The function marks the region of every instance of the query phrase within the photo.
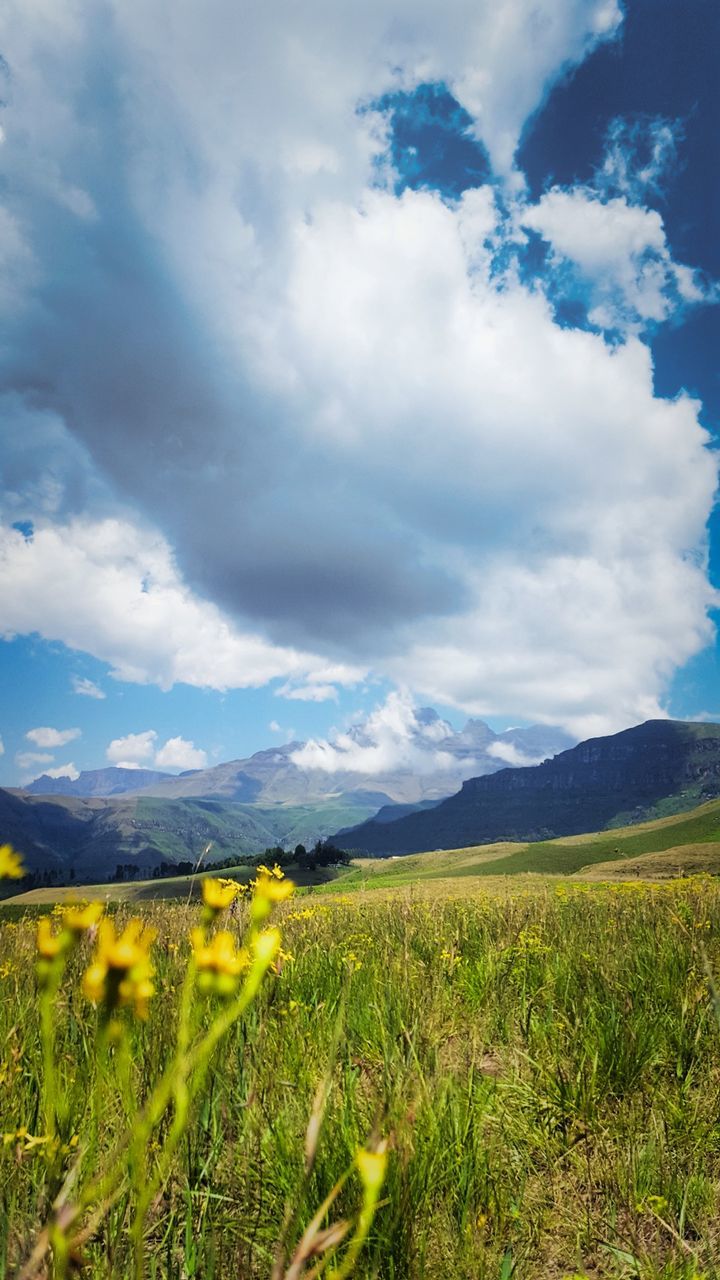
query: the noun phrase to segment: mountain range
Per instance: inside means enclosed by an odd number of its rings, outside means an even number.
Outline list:
[[[501,769],[507,759],[535,759],[554,754],[570,741],[561,730],[540,726],[512,729],[498,735],[481,720],[471,720],[458,733],[430,707],[414,711],[397,743],[390,743],[382,756],[369,723],[353,726],[337,746],[295,742],[261,751],[247,758],[175,775],[144,769],[111,768],[83,771],[77,778],[41,776],[24,789],[0,790],[0,836],[22,851],[29,869],[91,880],[108,879],[118,864],[131,865],[146,874],[161,862],[196,861],[211,843],[211,858],[253,856],[276,844],[293,849],[297,843],[311,844],[341,827],[354,826],[381,811],[395,816],[431,806],[458,789],[465,778]],[[311,762],[317,758],[334,766],[326,769]],[[372,772],[358,765],[373,763]]]
[[[443,798],[458,790],[465,779],[494,772],[508,764],[535,763],[569,746],[573,740],[559,728],[538,725],[495,733],[483,720],[471,719],[459,733],[431,707],[415,710],[401,741],[389,743],[386,763],[377,754],[377,745],[365,721],[352,727],[343,738],[343,749],[322,750],[318,744],[295,742],[256,752],[251,757],[174,775],[142,769],[108,768],[81,772],[78,778],[41,776],[23,789],[30,795],[107,796],[135,793],[167,800],[200,798],[232,801],[248,804],[323,804],[341,799],[347,804],[355,802],[368,814],[389,803],[411,804]],[[368,754],[374,754],[372,772],[367,768]]]
[[[588,740],[534,766],[511,767],[468,778],[451,797],[399,801],[404,788],[409,788],[408,767],[369,776],[337,771],[305,785],[306,804],[290,802],[300,767],[293,760],[296,744],[259,753],[247,760],[156,781],[131,794],[104,796],[41,795],[0,789],[0,836],[17,846],[33,870],[52,869],[56,874],[100,881],[112,874],[117,863],[131,863],[144,873],[162,862],[196,861],[212,841],[212,857],[244,858],[278,842],[289,848],[333,833],[338,844],[357,853],[384,855],[463,847],[501,840],[532,841],[601,830],[681,812],[720,795],[720,725],[655,720],[611,736]],[[477,759],[482,729],[473,721],[470,730],[454,736],[458,760]],[[416,780],[415,794],[439,784],[427,773]],[[187,787],[201,794],[182,796],[147,793]],[[426,721],[435,735],[443,731],[431,716]],[[522,749],[504,740],[501,751]],[[249,803],[227,794],[256,796]],[[489,748],[500,737],[489,731]],[[368,790],[369,781],[383,790]],[[352,782],[356,790],[341,790]]]
[[[391,810],[334,837],[346,847],[362,854],[388,855],[464,847],[502,840],[531,841],[601,830],[677,813],[720,795],[720,725],[654,720],[611,736],[590,739],[534,767],[504,769],[489,776],[467,779],[458,793],[423,812],[414,812],[394,818]]]

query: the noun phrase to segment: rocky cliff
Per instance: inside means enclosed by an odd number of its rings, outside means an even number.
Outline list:
[[[591,739],[539,765],[525,768],[508,768],[489,776],[475,777],[465,782],[460,791],[430,810],[382,823],[372,820],[342,834],[346,847],[373,854],[409,853],[439,848],[454,848],[504,839],[531,840],[581,833],[679,811],[720,795],[720,725],[655,720],[608,737]]]

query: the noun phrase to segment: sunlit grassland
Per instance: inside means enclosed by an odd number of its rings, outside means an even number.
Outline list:
[[[720,972],[720,886],[706,878],[658,885],[518,882],[506,878],[486,882],[463,879],[388,892],[301,896],[280,909],[284,950],[290,954],[213,1058],[207,1088],[148,1217],[148,1276],[269,1277],[276,1243],[290,1204],[296,1236],[369,1138],[388,1137],[391,1150],[383,1199],[355,1275],[535,1280],[573,1276],[711,1280],[720,1274],[720,1039],[708,974]],[[40,1133],[41,1049],[34,972],[36,915],[0,924],[0,1126],[7,1136],[0,1159],[0,1274],[14,1275],[48,1209],[44,1153],[17,1132]],[[98,1079],[93,1047],[95,1013],[79,992],[79,979],[88,956],[73,954],[59,1000],[56,1029],[62,1087],[69,1106],[68,1163],[80,1148],[91,1167],[122,1129],[127,1096]],[[175,1042],[179,995],[196,905],[160,901],[140,908],[159,933],[154,952],[156,990],[147,1021],[129,1023],[131,1096],[140,1103],[160,1074]],[[132,1275],[127,1242],[128,1203],[121,1196],[83,1246],[87,1276]],[[319,1084],[331,1082],[312,1178],[303,1179],[303,1145]],[[352,1177],[340,1196],[339,1213],[354,1214],[359,1193]],[[210,997],[199,1016],[209,1020],[217,1002]]]
[[[439,877],[518,875],[524,873],[565,876],[591,872],[593,867],[601,867],[602,874],[662,876],[703,871],[720,872],[720,801],[714,800],[698,806],[691,811],[624,827],[586,834],[522,843],[503,842],[452,850],[440,850],[391,859],[375,858],[357,860],[357,876],[375,885],[377,877],[389,878],[397,882]],[[646,858],[658,854],[663,855],[654,867]]]
[[[231,877],[243,884],[249,884],[257,872],[255,865],[239,864],[228,868],[215,869],[208,868],[194,874],[133,881],[113,881],[88,885],[75,884],[43,887],[12,895],[0,902],[0,919],[9,908],[43,906],[77,901],[78,897],[91,898],[107,903],[136,903],[165,900],[199,900],[203,881],[209,876],[222,878]],[[293,869],[292,878],[299,892],[308,887],[323,887],[346,873],[345,867],[336,869],[331,867],[313,871]]]
[[[366,888],[397,887],[428,881],[470,877],[544,876],[643,877],[661,879],[670,876],[720,872],[720,801],[713,800],[687,812],[621,828],[528,843],[503,842],[389,858],[355,858],[349,867],[294,870],[290,873],[300,889],[316,888],[323,893],[329,886],[342,893]],[[245,883],[253,877],[254,866],[240,862],[234,867],[213,872],[212,866],[195,875],[125,882],[110,882],[91,886],[45,887],[14,895],[6,900],[14,904],[47,904],[74,899],[80,892],[111,902],[136,902],[159,899],[185,899],[199,894],[200,883],[206,874],[230,875]],[[446,883],[438,891],[448,892]]]

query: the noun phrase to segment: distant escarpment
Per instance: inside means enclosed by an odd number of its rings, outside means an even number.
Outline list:
[[[464,782],[460,791],[432,808],[390,821],[371,820],[342,833],[345,846],[360,852],[384,855],[456,848],[500,840],[537,840],[592,831],[676,812],[720,795],[720,725],[654,720],[611,736],[590,739],[534,767],[508,768],[489,776],[474,777]]]

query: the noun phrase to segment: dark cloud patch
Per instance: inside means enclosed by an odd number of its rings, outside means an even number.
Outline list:
[[[252,390],[240,364],[231,365],[219,341],[213,341],[175,285],[127,198],[127,158],[120,145],[96,172],[84,173],[95,214],[86,221],[36,202],[21,211],[43,245],[43,262],[63,265],[42,275],[15,329],[3,363],[3,384],[14,389],[15,405],[34,415],[33,431],[19,436],[6,477],[13,489],[55,448],[65,514],[92,500],[91,457],[107,484],[95,481],[95,506],[107,510],[110,484],[118,498],[137,504],[169,535],[190,585],[275,641],[327,650],[337,645],[362,650],[397,624],[458,608],[464,593],[449,573],[423,565],[410,535],[388,525],[387,515],[347,477],[338,476],[322,448],[304,444],[276,403]],[[117,107],[116,96],[106,91],[100,114],[103,120]],[[116,121],[107,132],[119,137]]]
[[[335,522],[331,539],[321,511],[299,522],[292,510],[286,512],[287,525],[267,533],[273,543],[260,555],[256,538],[245,543],[233,541],[234,529],[231,520],[225,530],[233,545],[230,553],[217,555],[210,544],[203,560],[202,536],[197,534],[186,560],[189,577],[210,592],[215,600],[232,609],[240,600],[249,615],[260,620],[275,643],[309,646],[321,653],[370,656],[380,643],[387,644],[399,628],[460,609],[467,596],[463,585],[449,574],[418,562],[406,540],[363,530],[363,512],[356,508],[350,516],[354,528],[338,539]]]

